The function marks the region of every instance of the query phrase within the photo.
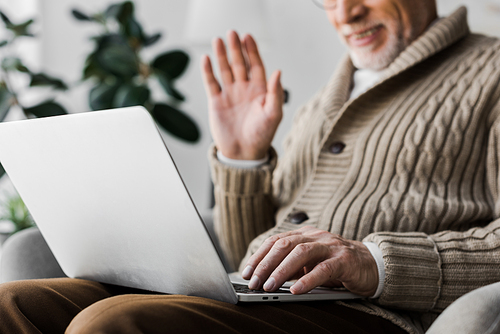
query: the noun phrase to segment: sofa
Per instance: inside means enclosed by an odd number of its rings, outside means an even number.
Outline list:
[[[437,319],[426,334],[444,334],[448,333],[459,334],[489,334],[500,333],[500,282],[498,282],[475,290],[461,297],[448,307]],[[3,246],[0,262],[0,283],[16,280],[42,278],[61,277],[65,276],[38,229],[34,227],[18,232],[7,240]],[[210,216],[204,216],[204,220],[216,246],[219,247],[213,232],[213,228]],[[226,270],[231,271],[224,259],[223,260]]]

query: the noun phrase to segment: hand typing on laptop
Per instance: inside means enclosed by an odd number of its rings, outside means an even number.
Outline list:
[[[378,287],[378,272],[376,262],[367,247],[361,242],[348,240],[334,234],[312,227],[304,227],[298,230],[275,235],[267,239],[257,252],[250,257],[242,274],[243,278],[250,280],[249,288],[254,289],[262,288],[266,291],[275,291],[286,281],[292,279],[299,279],[289,290],[294,294],[300,294],[305,293],[319,286],[339,287],[343,286],[352,292],[365,296],[373,296]]]

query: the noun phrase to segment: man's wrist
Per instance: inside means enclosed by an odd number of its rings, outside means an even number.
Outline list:
[[[217,151],[217,157],[220,162],[231,167],[247,169],[254,168],[261,166],[265,164],[269,161],[269,154],[265,154],[267,155],[262,159],[256,160],[240,160],[228,158],[223,155],[220,151]]]
[[[372,242],[363,242],[363,243],[368,249],[375,260],[376,261],[379,279],[377,289],[374,295],[369,298],[378,298],[382,293],[384,287],[385,275],[385,270],[383,256],[382,252],[378,246],[378,245]]]

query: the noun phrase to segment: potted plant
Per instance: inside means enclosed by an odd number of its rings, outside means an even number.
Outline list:
[[[88,14],[76,9],[71,10],[73,17],[80,21],[98,24],[101,29],[99,34],[91,37],[94,43],[94,48],[86,59],[85,66],[83,70],[83,80],[91,80],[94,85],[89,94],[89,105],[94,110],[140,105],[144,106],[160,126],[172,135],[188,142],[196,142],[200,136],[199,129],[193,120],[177,107],[186,97],[175,87],[175,81],[183,74],[189,63],[189,57],[183,50],[173,50],[159,54],[150,61],[145,61],[141,55],[141,50],[155,44],[161,37],[160,33],[150,35],[146,34],[134,14],[134,4],[130,1],[110,5],[102,12]],[[157,80],[166,94],[167,100],[160,102],[153,99],[150,86],[151,80]]]
[[[7,198],[2,204],[4,214],[0,216],[0,245],[11,235],[17,232],[30,227],[35,226],[35,224],[29,212],[20,196],[17,194]]]

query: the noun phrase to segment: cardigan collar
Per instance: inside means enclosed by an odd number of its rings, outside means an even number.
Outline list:
[[[419,63],[453,44],[470,33],[467,21],[467,9],[462,6],[449,16],[438,21],[418,38],[409,46],[391,63],[387,69],[383,80],[396,75],[418,63]]]
[[[467,9],[462,6],[449,16],[441,19],[434,24],[410,45],[384,70],[380,79],[372,88],[379,85],[390,78],[395,76],[416,64],[421,62],[446,48],[470,33],[467,21]],[[351,90],[353,74],[356,70],[349,56],[344,56],[326,87],[322,99],[326,107],[324,109],[328,117],[332,117],[356,99],[348,101],[349,95]],[[337,119],[342,115],[337,115]]]

